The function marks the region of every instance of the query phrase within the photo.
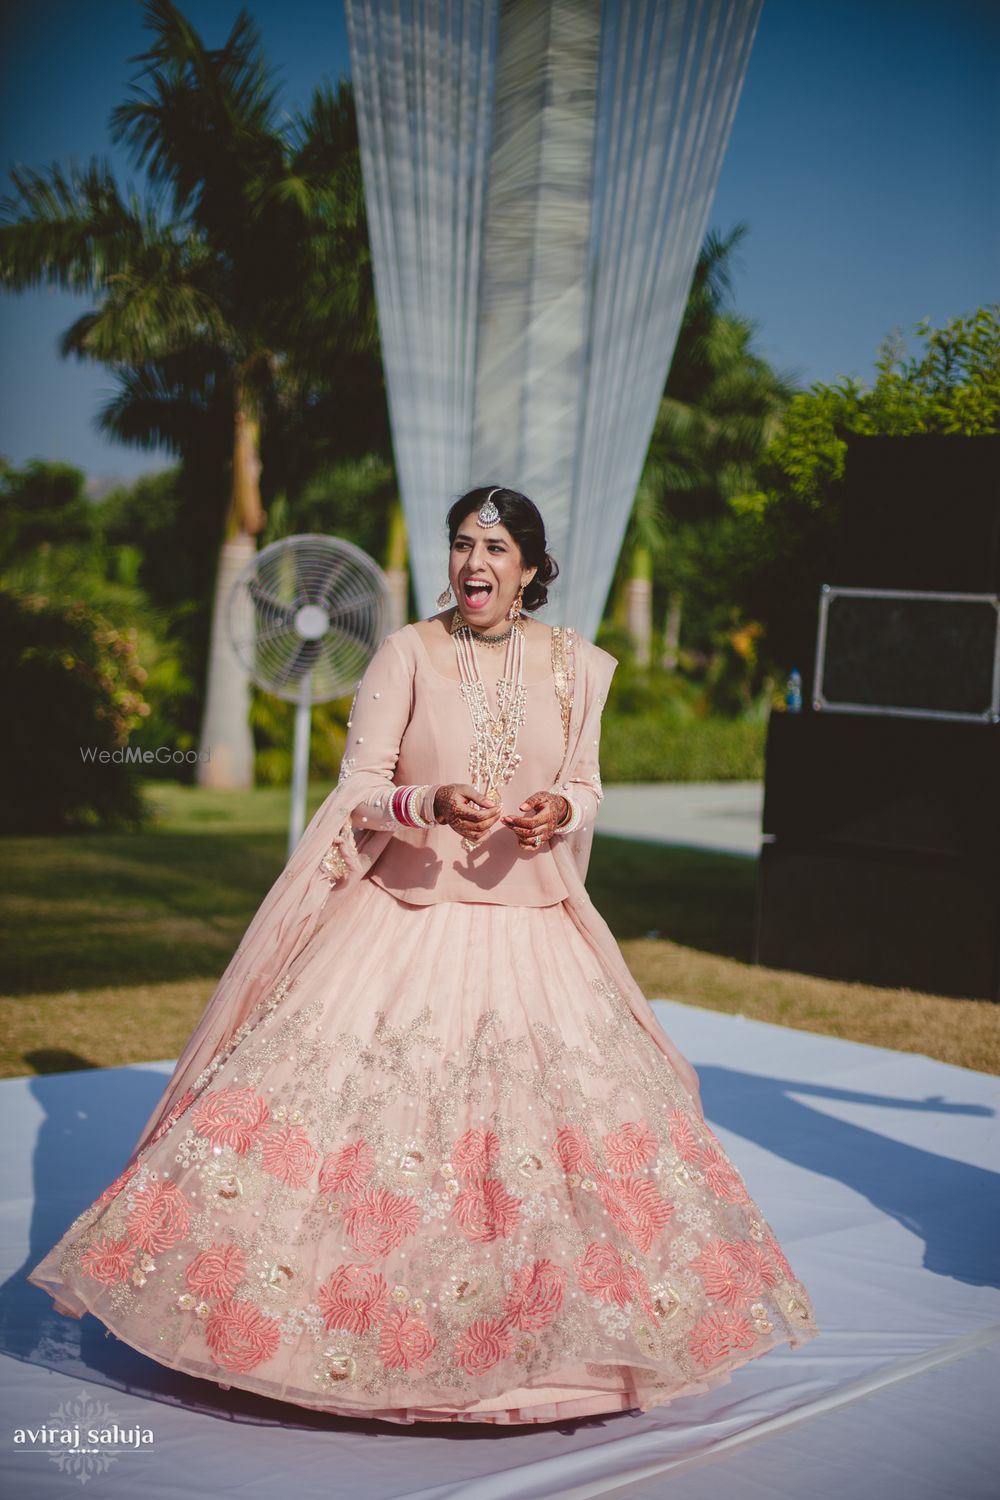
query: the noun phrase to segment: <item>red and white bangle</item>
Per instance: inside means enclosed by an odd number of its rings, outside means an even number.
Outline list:
[[[400,826],[414,828],[426,828],[432,826],[432,822],[421,814],[419,805],[424,793],[430,790],[430,784],[423,785],[407,785],[396,787],[389,800],[389,813],[392,820]]]

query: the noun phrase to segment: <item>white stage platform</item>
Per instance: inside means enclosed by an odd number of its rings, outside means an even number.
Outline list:
[[[729,1384],[641,1416],[598,1417],[556,1428],[399,1427],[316,1416],[177,1375],[110,1337],[92,1315],[79,1322],[54,1314],[49,1298],[23,1279],[73,1218],[114,1178],[160,1092],[169,1064],[0,1082],[0,1190],[4,1205],[0,1387],[3,1399],[3,1471],[9,1493],[47,1500],[80,1493],[151,1500],[231,1493],[271,1500],[276,1491],[303,1500],[581,1500],[585,1497],[687,1500],[994,1500],[1000,1469],[1000,1079],[912,1055],[867,1047],[663,1001],[654,1003],[659,1019],[701,1073],[707,1118],[740,1168],[814,1300],[821,1336],[799,1350],[778,1350],[734,1373]],[[100,1448],[85,1482],[40,1443],[15,1445],[13,1429],[65,1425],[89,1404],[120,1430],[152,1428],[152,1447]]]

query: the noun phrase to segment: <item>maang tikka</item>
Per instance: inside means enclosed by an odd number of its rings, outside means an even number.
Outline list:
[[[485,530],[497,524],[501,519],[499,511],[492,499],[493,494],[498,493],[502,486],[495,486],[490,492],[486,500],[480,508],[477,517],[477,524]],[[450,582],[437,598],[437,606],[442,609],[446,607],[451,597],[451,587]],[[517,618],[516,613],[512,618]]]
[[[480,509],[477,518],[477,524],[484,528],[492,527],[500,521],[500,514],[492,499],[493,494],[497,493],[502,487],[494,487]]]

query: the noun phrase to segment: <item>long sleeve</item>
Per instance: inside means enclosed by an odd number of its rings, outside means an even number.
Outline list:
[[[413,686],[410,665],[392,636],[383,640],[358,684],[352,704],[338,787],[362,770],[376,780],[369,795],[351,810],[351,825],[357,829],[392,830],[400,827],[389,811],[389,801],[395,789],[393,778],[400,751],[400,744],[411,715]]]

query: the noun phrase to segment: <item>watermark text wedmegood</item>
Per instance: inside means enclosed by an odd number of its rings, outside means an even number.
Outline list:
[[[79,750],[84,761],[103,765],[110,764],[184,764],[207,763],[211,758],[211,747],[204,750],[185,750],[160,747],[145,749],[135,746],[116,747],[113,751],[92,746],[80,746]]]

